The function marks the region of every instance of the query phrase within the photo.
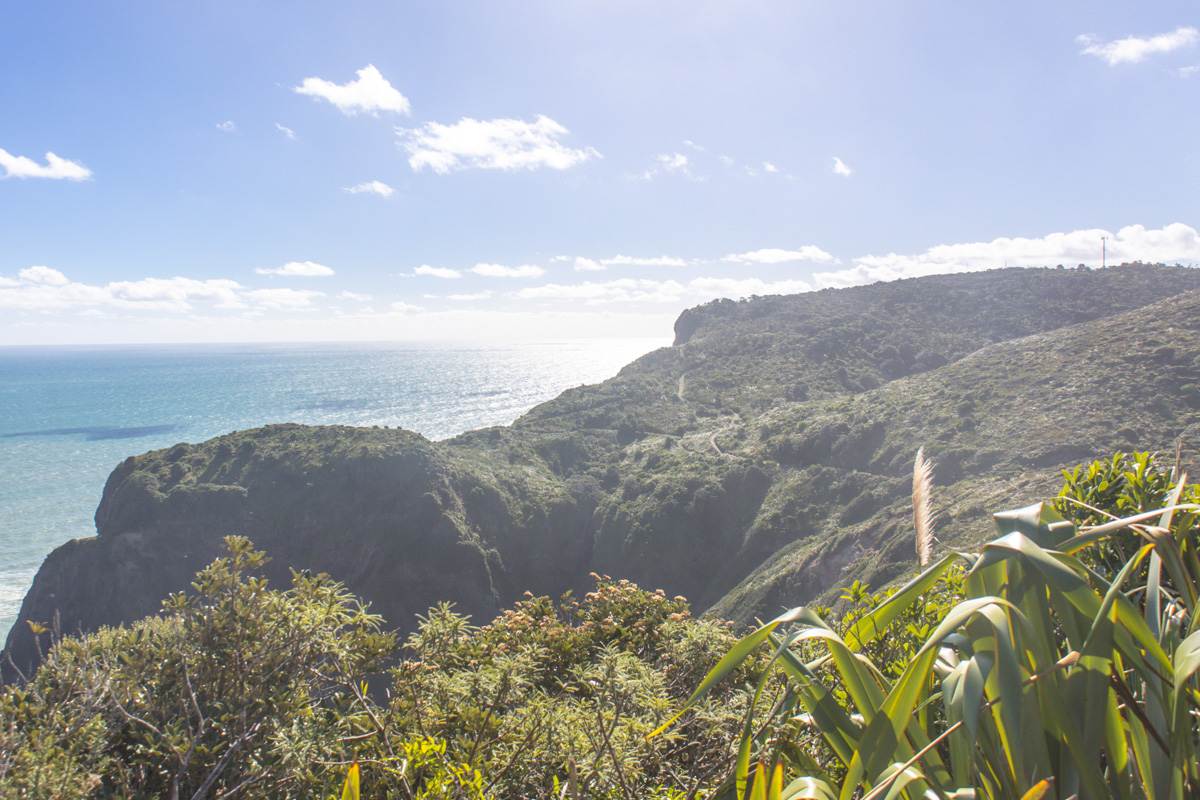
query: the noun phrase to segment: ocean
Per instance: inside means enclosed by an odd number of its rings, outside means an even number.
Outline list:
[[[661,340],[617,339],[493,346],[364,344],[288,345],[244,345],[0,348],[0,643],[6,635],[37,569],[49,551],[69,539],[95,534],[93,515],[108,474],[125,457],[182,442],[198,442],[226,432],[279,422],[399,426],[438,440],[480,427],[510,423],[527,410],[571,387],[605,380],[638,355],[669,343]]]

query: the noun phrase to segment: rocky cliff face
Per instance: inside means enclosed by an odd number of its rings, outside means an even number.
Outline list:
[[[800,295],[712,303],[684,313],[676,325],[676,345],[644,356],[604,384],[576,389],[532,410],[510,427],[479,430],[440,443],[400,430],[276,425],[129,458],[112,473],[96,515],[97,536],[62,545],[43,563],[6,648],[23,667],[37,658],[26,619],[84,631],[153,613],[166,593],[184,589],[230,533],[246,534],[271,555],[273,578],[286,583],[289,567],[330,572],[403,630],[432,603],[446,599],[483,621],[525,591],[555,593],[584,585],[593,570],[688,596],[701,607],[743,621],[813,598],[853,579],[889,581],[911,566],[906,480],[914,450],[923,444],[936,461],[942,541],[963,544],[987,530],[987,510],[1047,494],[1062,467],[1115,448],[1165,448],[1200,424],[1200,270],[1130,266],[1103,271],[1002,270]]]

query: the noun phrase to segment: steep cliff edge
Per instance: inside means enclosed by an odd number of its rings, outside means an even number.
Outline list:
[[[225,534],[244,533],[270,554],[275,579],[286,580],[288,567],[325,571],[346,582],[398,628],[412,628],[413,615],[446,598],[482,621],[526,590],[554,593],[583,585],[590,570],[634,579],[740,620],[811,598],[853,578],[890,580],[912,561],[905,497],[912,452],[924,444],[936,461],[943,541],[966,542],[985,531],[991,497],[1040,496],[1053,486],[1060,467],[1120,447],[1165,448],[1200,424],[1200,293],[1200,270],[1139,266],[1098,271],[1000,270],[798,295],[712,303],[683,313],[676,325],[676,344],[640,358],[603,384],[571,390],[506,427],[475,431],[438,443],[401,430],[277,425],[127,458],[109,477],[96,517],[98,535],[62,545],[42,565],[6,648],[22,667],[36,658],[28,621],[58,622],[64,631],[88,630],[153,613],[167,592],[186,588],[193,572],[212,558]]]

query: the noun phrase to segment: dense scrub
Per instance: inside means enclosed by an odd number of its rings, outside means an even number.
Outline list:
[[[36,676],[0,692],[0,797],[331,797],[351,773],[365,797],[480,800],[487,798],[843,798],[1190,797],[1199,790],[1200,638],[1200,488],[1147,453],[1117,456],[1069,471],[1055,500],[995,516],[999,537],[973,552],[940,547],[929,567],[902,587],[873,590],[858,581],[841,591],[834,606],[797,607],[738,640],[727,623],[693,618],[685,600],[596,574],[593,590],[580,597],[527,596],[484,627],[444,604],[432,608],[403,643],[337,581],[297,572],[289,589],[273,589],[259,576],[265,560],[244,538],[227,539],[227,553],[196,575],[192,593],[172,595],[159,615],[134,624],[56,640]],[[51,644],[54,632],[34,625],[39,640]]]
[[[734,640],[727,624],[692,619],[686,601],[597,575],[595,589],[582,598],[528,597],[482,628],[445,604],[431,609],[403,646],[341,585],[323,576],[294,573],[291,588],[277,591],[256,575],[265,560],[244,538],[227,539],[228,553],[198,574],[191,593],[171,596],[160,615],[133,624],[57,641],[33,679],[0,693],[0,797],[314,797],[335,793],[349,764],[361,762],[363,791],[370,797],[435,798],[546,797],[567,780],[585,797],[665,797],[719,781],[731,763],[736,732],[751,696],[746,690],[762,664],[748,661],[738,676],[672,736],[646,739]],[[37,625],[42,641],[53,634]]]

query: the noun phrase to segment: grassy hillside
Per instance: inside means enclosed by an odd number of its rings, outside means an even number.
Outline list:
[[[489,619],[528,589],[540,594],[587,587],[589,571],[631,578],[741,621],[822,594],[855,577],[887,581],[912,563],[912,547],[902,530],[911,454],[923,444],[938,466],[936,478],[946,514],[939,536],[954,542],[984,535],[987,508],[1051,489],[1061,466],[1120,447],[1167,448],[1193,425],[1200,343],[1194,326],[1200,271],[1140,265],[1099,271],[1017,269],[925,278],[844,290],[708,304],[680,316],[676,345],[648,354],[603,384],[571,390],[531,411],[511,426],[476,431],[439,443],[397,430],[273,426],[133,457],[113,471],[97,514],[98,537],[68,543],[47,558],[7,644],[18,664],[37,658],[25,622],[58,620],[65,631],[86,630],[148,614],[218,552],[224,534],[246,534],[271,555],[280,580],[287,565],[328,572],[372,603],[391,625],[411,631],[416,614],[438,600],[453,599],[478,620]]]

